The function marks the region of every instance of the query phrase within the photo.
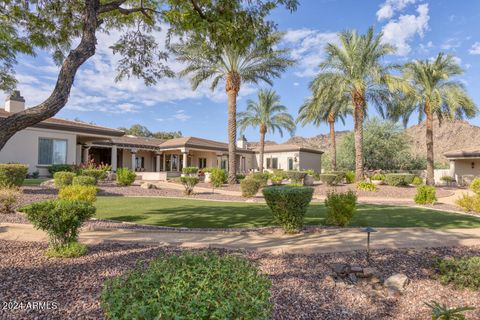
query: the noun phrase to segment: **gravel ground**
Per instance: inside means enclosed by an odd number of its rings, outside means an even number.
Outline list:
[[[310,255],[283,255],[277,256],[255,252],[242,252],[245,256],[257,265],[263,273],[268,274],[273,284],[271,291],[274,308],[274,319],[321,319],[325,320],[362,319],[387,319],[404,320],[429,318],[428,308],[422,303],[433,300],[453,306],[468,305],[477,307],[477,311],[469,312],[470,319],[480,319],[480,292],[457,290],[451,286],[442,286],[434,277],[431,262],[434,257],[469,256],[480,254],[480,247],[463,247],[420,250],[381,250],[372,252],[373,264],[385,278],[397,272],[405,273],[411,280],[404,294],[395,298],[388,298],[372,295],[367,287],[347,285],[342,287],[331,285],[325,278],[331,271],[329,266],[333,263],[358,263],[364,266],[364,256],[363,252]],[[162,252],[173,252],[179,249],[149,245],[105,244],[89,246],[89,252],[86,256],[75,259],[50,259],[43,256],[41,251],[46,248],[46,244],[22,242],[0,241],[0,301],[12,301],[23,302],[46,301],[55,302],[59,307],[54,310],[0,310],[0,319],[102,319],[102,313],[99,298],[103,282],[108,278],[120,274],[133,267],[138,260],[150,260]]]

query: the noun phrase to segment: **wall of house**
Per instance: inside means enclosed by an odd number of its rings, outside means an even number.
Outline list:
[[[145,150],[139,150],[135,153],[137,157],[144,157],[144,165],[145,171],[152,172],[156,171],[155,170],[155,153],[151,151]],[[122,158],[122,167],[123,167],[131,169],[132,167],[132,155],[129,149],[124,149],[121,156]],[[119,149],[117,152],[121,152]]]
[[[311,169],[318,173],[322,172],[321,171],[321,154],[312,153],[304,152],[300,152],[299,160],[300,164],[300,170],[306,170]]]
[[[461,177],[465,175],[469,175],[478,176],[480,177],[480,159],[456,159],[455,162],[454,166],[455,166],[454,170],[455,178],[457,181],[461,181]],[[472,162],[474,167],[473,169],[472,167]]]
[[[5,163],[14,162],[28,164],[30,173],[38,170],[41,176],[48,176],[48,166],[44,165],[38,165],[38,150],[39,138],[49,138],[67,140],[67,164],[75,164],[77,156],[76,155],[76,135],[72,133],[64,131],[32,128],[28,128],[17,133],[11,138],[0,152],[0,163]]]
[[[288,159],[291,158],[294,160],[293,165],[293,170],[303,170],[312,169],[318,172],[322,171],[321,170],[321,154],[310,153],[306,152],[292,151],[285,152],[268,152],[264,154],[264,169],[267,169],[267,158],[278,158],[278,169],[288,170]],[[260,155],[255,153],[255,162],[254,167],[257,168],[259,167]]]

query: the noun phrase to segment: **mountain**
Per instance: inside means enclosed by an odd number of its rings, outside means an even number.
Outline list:
[[[329,134],[320,134],[314,137],[306,138],[296,136],[289,139],[286,143],[289,144],[293,144],[304,147],[310,147],[322,150],[323,151],[328,151],[331,145],[330,137]],[[350,131],[337,131],[336,134],[336,138],[337,148],[343,137]]]

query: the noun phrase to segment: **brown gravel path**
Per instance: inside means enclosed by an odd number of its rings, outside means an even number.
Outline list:
[[[451,286],[443,286],[436,279],[431,260],[436,257],[469,256],[480,255],[480,247],[444,248],[420,250],[377,250],[372,253],[372,266],[376,267],[384,278],[399,272],[405,273],[411,280],[404,294],[396,298],[387,298],[371,295],[371,291],[361,286],[334,287],[324,280],[330,271],[330,265],[334,263],[353,263],[365,266],[365,252],[321,254],[307,256],[299,255],[273,255],[257,252],[240,252],[272,280],[271,299],[274,306],[274,319],[371,320],[396,320],[429,319],[429,312],[424,302],[433,300],[453,306],[471,305],[478,309],[469,313],[470,319],[480,319],[480,293],[467,290],[458,290]],[[135,265],[138,260],[151,260],[162,252],[175,252],[179,250],[156,245],[122,244],[101,244],[89,246],[89,252],[86,256],[75,259],[50,259],[43,256],[41,251],[46,248],[46,244],[41,243],[6,241],[0,240],[0,301],[12,301],[23,302],[46,301],[55,302],[59,307],[54,310],[0,310],[0,319],[103,319],[99,298],[103,282],[108,278],[121,274]]]

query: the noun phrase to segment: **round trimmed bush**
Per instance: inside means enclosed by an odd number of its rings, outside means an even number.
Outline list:
[[[404,173],[390,173],[385,175],[385,183],[386,183],[391,186],[406,186],[412,184],[415,176],[416,175]]]
[[[298,184],[304,183],[303,182],[303,180],[307,173],[302,171],[297,171],[291,170],[293,171],[287,171],[286,174],[287,178],[291,180],[291,183]]]
[[[180,180],[185,189],[184,193],[186,194],[184,195],[189,195],[193,194],[194,187],[199,183],[199,178],[196,176],[183,176],[185,177],[180,177]]]
[[[58,196],[59,199],[75,201],[82,201],[92,203],[96,201],[97,187],[90,185],[69,185],[71,186],[66,186],[60,189]]]
[[[338,184],[337,183],[337,181],[338,179],[336,174],[332,174],[330,173],[328,174],[321,174],[319,175],[320,181],[321,181],[325,184],[330,186]]]
[[[136,176],[135,172],[127,168],[119,168],[116,173],[116,178],[117,184],[124,186],[128,186],[132,185],[135,180]]]
[[[413,179],[412,184],[416,186],[419,186],[423,184],[423,179],[421,177],[417,176],[416,175]]]
[[[97,180],[93,177],[89,176],[75,176],[72,180],[72,185],[77,186],[75,185],[84,186],[94,186],[97,184]]]
[[[247,198],[254,197],[260,189],[261,188],[263,184],[262,180],[258,179],[251,178],[247,178],[242,180],[241,180],[240,184],[242,193],[242,196]]]
[[[185,252],[178,254],[161,254],[146,267],[142,264],[122,276],[107,280],[102,291],[101,298],[102,305],[106,319],[260,319],[270,319],[272,315],[272,306],[269,300],[271,283],[267,276],[263,275],[246,259],[232,255],[221,255],[210,252],[199,253]]]
[[[24,180],[28,172],[28,166],[23,164],[0,164],[0,187],[18,187],[22,186]]]
[[[61,171],[55,173],[54,176],[55,187],[60,189],[66,186],[67,186],[71,185],[75,176],[75,173],[71,172],[65,172]]]
[[[338,184],[343,182],[346,178],[346,173],[343,171],[331,171],[326,173],[331,174],[333,174],[337,176],[336,179],[335,184]]]
[[[80,172],[82,176],[86,176],[93,177],[96,181],[97,182],[101,180],[105,180],[106,176],[107,178],[107,173],[105,170],[99,169],[84,169]]]
[[[262,187],[266,186],[268,183],[268,179],[270,178],[270,174],[267,172],[253,172],[248,175],[247,178],[252,179],[254,179],[260,181]]]
[[[313,195],[313,188],[309,187],[279,186],[275,186],[273,187],[269,187],[262,190],[264,196],[267,204],[271,210],[276,220],[282,227],[286,233],[295,233],[300,231],[303,227],[304,217]]]
[[[198,167],[186,167],[182,168],[182,173],[188,175],[196,175],[198,173],[199,169]]]

